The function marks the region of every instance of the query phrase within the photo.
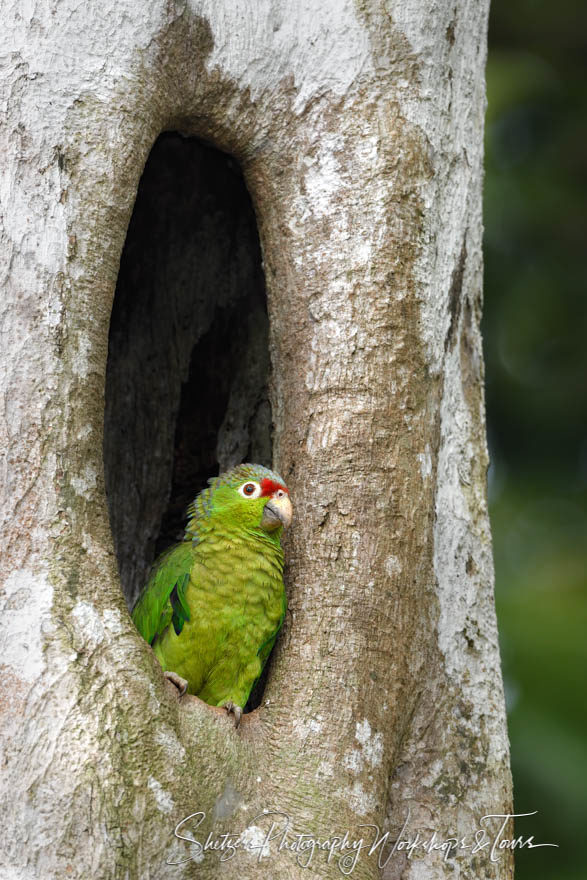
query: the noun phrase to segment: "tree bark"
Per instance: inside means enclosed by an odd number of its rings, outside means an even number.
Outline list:
[[[494,862],[489,849],[393,853],[383,869],[367,848],[346,864],[323,850],[301,856],[274,840],[259,850],[274,810],[291,818],[290,844],[298,831],[323,840],[348,830],[350,839],[373,839],[369,823],[386,832],[446,838],[473,837],[483,815],[512,812],[509,760],[492,588],[491,550],[485,493],[486,454],[479,326],[481,302],[481,199],[486,3],[461,0],[382,2],[166,2],[78,4],[57,0],[51,7],[5,0],[2,155],[2,406],[2,713],[4,877],[124,878],[340,876],[343,867],[356,878],[509,878],[512,859],[501,851]],[[253,201],[263,254],[268,306],[274,465],[288,481],[297,516],[286,544],[290,614],[276,650],[262,703],[236,730],[229,719],[189,696],[180,701],[131,623],[122,592],[106,500],[104,464],[111,469],[119,441],[103,437],[110,320],[119,264],[140,177],[150,150],[162,130],[198,137],[237,158]],[[254,846],[224,861],[173,836],[179,821],[201,810],[206,820],[187,822],[181,834],[233,833]],[[118,546],[129,546],[112,515]],[[153,528],[144,526],[141,539],[147,548]],[[177,382],[187,369],[178,353]],[[146,564],[141,551],[128,572]],[[169,482],[154,493],[160,506]]]

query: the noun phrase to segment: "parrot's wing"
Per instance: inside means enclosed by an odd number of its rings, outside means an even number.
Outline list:
[[[190,612],[185,596],[185,592],[190,576],[190,571],[194,561],[192,541],[179,543],[160,556],[153,566],[149,578],[132,611],[132,619],[143,638],[151,645],[172,622],[176,633],[180,633],[186,620],[190,620]]]

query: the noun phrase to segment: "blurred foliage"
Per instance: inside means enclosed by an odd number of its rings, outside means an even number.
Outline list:
[[[491,454],[490,503],[496,566],[496,592],[512,754],[516,812],[538,811],[538,815],[518,820],[516,833],[559,844],[559,849],[524,850],[516,856],[517,880],[578,880],[587,876],[583,836],[587,821],[587,331],[585,254],[587,175],[587,93],[585,75],[587,52],[587,3],[571,0],[550,4],[521,0],[495,0],[491,10],[487,86],[485,213],[485,308],[484,324],[489,442]]]

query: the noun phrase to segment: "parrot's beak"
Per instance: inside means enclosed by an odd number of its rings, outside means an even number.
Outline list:
[[[288,495],[284,495],[280,498],[276,498],[272,497],[265,505],[263,515],[261,522],[261,527],[269,531],[282,526],[286,528],[290,525],[293,513],[292,505]]]

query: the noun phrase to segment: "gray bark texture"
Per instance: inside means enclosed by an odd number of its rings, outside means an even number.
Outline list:
[[[382,867],[396,837],[473,840],[480,823],[492,836],[502,822],[482,816],[512,812],[509,757],[492,588],[493,579],[485,484],[487,461],[480,334],[482,145],[487,4],[484,0],[259,0],[104,0],[87,3],[2,0],[1,359],[0,721],[3,878],[303,878],[309,876],[427,880],[512,877],[509,850],[397,848]],[[179,519],[170,504],[211,472],[246,456],[272,462],[289,485],[296,517],[285,542],[289,612],[261,701],[236,730],[230,718],[193,697],[179,699],[127,614],[160,539],[171,540]],[[384,853],[292,849],[296,834],[373,842],[374,826],[390,835]],[[236,851],[204,851],[173,833],[179,822],[197,812],[178,832],[201,841],[233,833]],[[184,186],[165,181],[166,168],[185,168]],[[265,841],[273,820],[280,830],[289,816],[288,834]],[[242,195],[223,193],[231,174]]]

